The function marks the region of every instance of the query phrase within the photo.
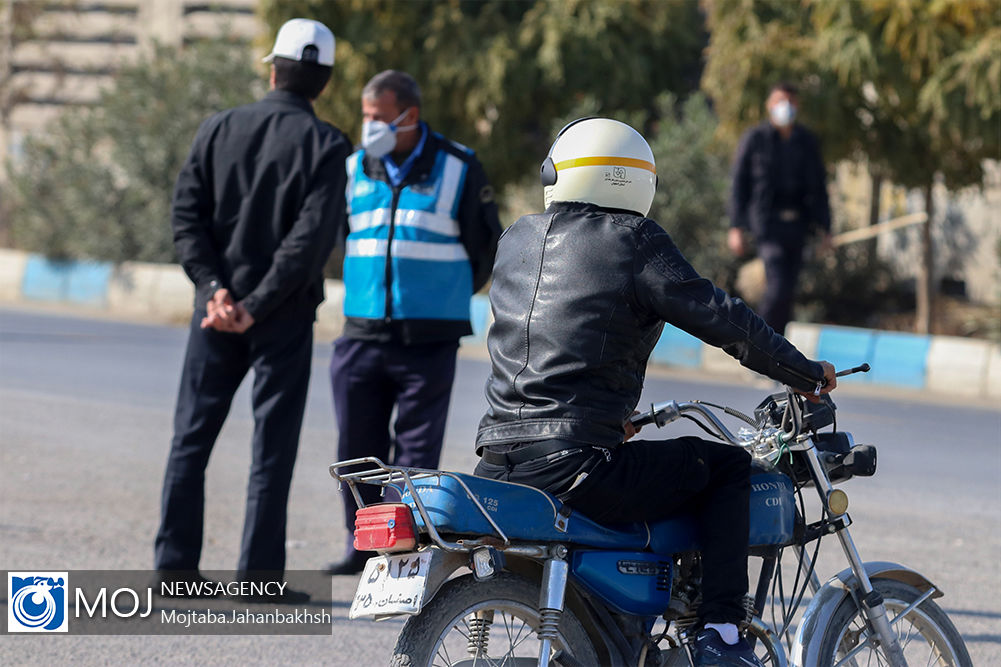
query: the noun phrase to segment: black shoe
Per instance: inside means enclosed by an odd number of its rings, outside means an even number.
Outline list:
[[[715,629],[703,629],[696,636],[694,647],[694,667],[763,667],[762,663],[756,657],[747,641],[743,638],[733,645],[726,644]]]
[[[355,575],[361,573],[364,569],[366,563],[374,554],[367,552],[355,552],[350,556],[346,557],[340,561],[331,563],[324,570],[327,575]]]
[[[302,604],[310,601],[311,596],[308,592],[291,589],[286,586],[283,593],[271,594],[262,593],[257,595],[248,595],[240,596],[240,600],[246,603],[287,604]]]
[[[209,599],[218,597],[220,593],[219,583],[208,579],[203,576],[196,570],[158,570],[153,583],[154,590],[159,597],[174,599]]]

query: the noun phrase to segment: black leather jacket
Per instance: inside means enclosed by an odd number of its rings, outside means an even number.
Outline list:
[[[557,202],[544,213],[522,217],[502,235],[497,252],[490,297],[494,318],[487,340],[493,368],[485,389],[490,409],[480,422],[476,447],[559,439],[612,448],[624,440],[623,424],[639,401],[647,362],[666,321],[712,345],[720,347],[747,367],[801,390],[812,390],[823,377],[822,367],[801,354],[739,299],[732,298],[695,272],[667,234],[656,222],[627,211],[603,209],[589,204]]]

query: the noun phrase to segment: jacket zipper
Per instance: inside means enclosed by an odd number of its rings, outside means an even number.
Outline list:
[[[392,320],[392,282],[393,278],[391,261],[392,255],[392,244],[395,234],[395,214],[397,210],[400,194],[401,186],[393,186],[392,191],[392,195],[390,217],[390,225],[387,240],[387,247],[385,259],[385,299],[384,322],[388,325]]]

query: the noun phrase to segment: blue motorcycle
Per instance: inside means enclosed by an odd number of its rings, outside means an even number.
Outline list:
[[[379,552],[365,565],[349,617],[376,619],[407,615],[390,664],[402,666],[477,665],[590,667],[596,665],[690,667],[701,582],[699,543],[691,518],[683,516],[650,524],[599,525],[536,488],[452,472],[392,467],[372,457],[332,463],[329,471],[341,484],[348,484],[361,508],[356,515],[355,548]],[[865,665],[971,667],[962,637],[934,599],[943,593],[920,573],[893,562],[863,562],[849,532],[848,496],[835,483],[876,473],[876,449],[854,443],[851,434],[836,430],[835,405],[827,395],[815,404],[788,390],[768,396],[750,417],[736,410],[700,401],[658,404],[633,418],[634,426],[662,426],[681,418],[691,419],[716,438],[749,451],[754,457],[750,507],[750,554],[762,560],[755,595],[747,598],[744,630],[761,662],[772,667],[823,667]],[[821,540],[830,536],[839,541],[849,566],[822,584],[814,570]],[[400,501],[363,506],[356,485],[376,484]],[[734,435],[716,414],[721,412],[747,424]],[[803,492],[812,488],[818,497],[808,504]],[[801,603],[808,588],[813,594],[805,608]]]

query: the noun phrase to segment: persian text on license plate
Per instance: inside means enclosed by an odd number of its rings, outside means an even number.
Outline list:
[[[348,617],[352,619],[363,617],[399,614],[417,614],[421,609],[431,557],[431,551],[381,556],[369,559],[362,574]]]

